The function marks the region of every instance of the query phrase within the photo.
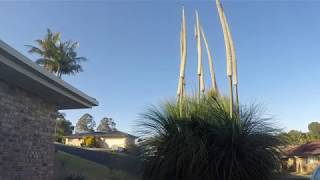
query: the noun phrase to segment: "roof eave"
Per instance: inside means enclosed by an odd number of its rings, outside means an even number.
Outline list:
[[[74,107],[69,105],[64,106],[60,104],[60,109],[86,108],[90,108],[99,104],[97,100],[89,96],[60,79],[45,70],[11,47],[2,41],[0,39],[0,50],[1,50],[7,53],[7,55],[11,56],[10,60],[6,58],[0,58],[0,63],[1,63],[33,80],[34,81],[51,90],[58,94],[60,94],[65,97],[70,99],[70,100],[75,102]]]

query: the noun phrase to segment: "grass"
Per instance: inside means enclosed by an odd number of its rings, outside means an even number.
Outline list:
[[[78,175],[82,176],[86,180],[138,180],[138,177],[134,177],[134,176],[126,172],[119,170],[114,169],[110,169],[107,167],[88,160],[80,158],[76,156],[66,153],[59,151],[56,153],[55,160],[55,180],[66,180],[66,177],[72,175]]]

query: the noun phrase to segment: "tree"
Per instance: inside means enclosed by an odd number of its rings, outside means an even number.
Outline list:
[[[94,132],[94,128],[96,125],[95,121],[94,121],[92,116],[89,114],[87,113],[85,114],[80,118],[76,124],[75,131],[76,133],[93,132]]]
[[[227,102],[219,97],[203,95],[201,99],[185,97],[182,106],[175,102],[174,100],[161,106],[158,108],[154,107],[146,111],[142,116],[142,120],[140,126],[140,131],[145,139],[142,142],[144,164],[143,179],[148,180],[161,180],[165,179],[176,180],[210,180],[214,179],[221,180],[268,180],[273,179],[274,172],[280,168],[280,150],[278,149],[282,144],[277,135],[280,131],[272,126],[269,120],[261,116],[257,108],[245,109],[241,109],[240,114],[234,113],[232,117],[229,116],[230,111]]]
[[[30,53],[37,54],[41,57],[35,61],[39,64],[42,65],[47,71],[55,73],[57,70],[57,65],[56,60],[58,55],[58,51],[57,46],[60,41],[60,38],[61,34],[59,33],[54,33],[49,29],[47,29],[47,33],[45,37],[42,39],[34,40],[37,45],[37,46],[28,45],[26,46],[30,48],[28,52]]]
[[[66,114],[58,112],[58,115],[56,119],[55,120],[55,137],[56,141],[61,142],[62,142],[62,137],[67,135],[71,135],[74,129],[74,127],[70,121],[66,120],[65,115]]]
[[[315,139],[319,139],[320,137],[320,123],[318,122],[311,122],[308,126],[309,132],[311,136]]]
[[[291,144],[296,144],[294,145],[301,144],[306,140],[303,139],[302,132],[295,130],[290,130],[287,135],[288,137],[288,142]]]
[[[37,46],[28,45],[26,46],[30,48],[28,52],[33,54],[37,54],[41,57],[35,61],[50,72],[55,73],[60,79],[63,74],[75,74],[83,71],[83,70],[80,64],[81,62],[87,59],[84,57],[78,57],[77,54],[76,49],[79,45],[79,43],[70,41],[62,42],[61,39],[61,34],[58,32],[54,33],[49,29],[47,29],[47,34],[43,39],[35,40]]]
[[[110,118],[104,117],[100,122],[99,127],[98,125],[97,131],[102,132],[108,132],[113,131],[117,128],[115,128],[116,124],[113,120],[114,119]]]
[[[279,136],[280,138],[286,142],[291,145],[296,145],[303,144],[309,142],[313,140],[313,137],[309,134],[311,133],[304,133],[300,131],[295,130],[291,130],[287,133],[281,133]]]
[[[76,42],[66,41],[68,42],[60,43],[59,46],[59,58],[57,61],[58,63],[57,72],[56,72],[58,77],[61,78],[61,75],[64,74],[64,75],[75,74],[83,71],[83,69],[81,65],[79,64],[83,61],[87,61],[85,57],[77,57],[77,52],[75,51],[79,44],[80,43]]]

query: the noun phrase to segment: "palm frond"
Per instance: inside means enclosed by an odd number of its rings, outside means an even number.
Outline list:
[[[35,53],[39,55],[43,55],[44,54],[43,50],[37,47],[29,45],[25,45],[28,47],[29,47],[28,53],[29,52],[30,53]]]

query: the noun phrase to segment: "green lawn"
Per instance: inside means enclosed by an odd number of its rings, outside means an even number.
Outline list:
[[[79,175],[85,178],[83,179],[85,180],[138,180],[139,178],[120,170],[112,169],[112,170],[105,166],[96,163],[91,161],[86,160],[70,154],[58,151],[56,154],[55,161],[55,180],[69,180],[65,177],[72,175],[71,174],[75,175]]]

